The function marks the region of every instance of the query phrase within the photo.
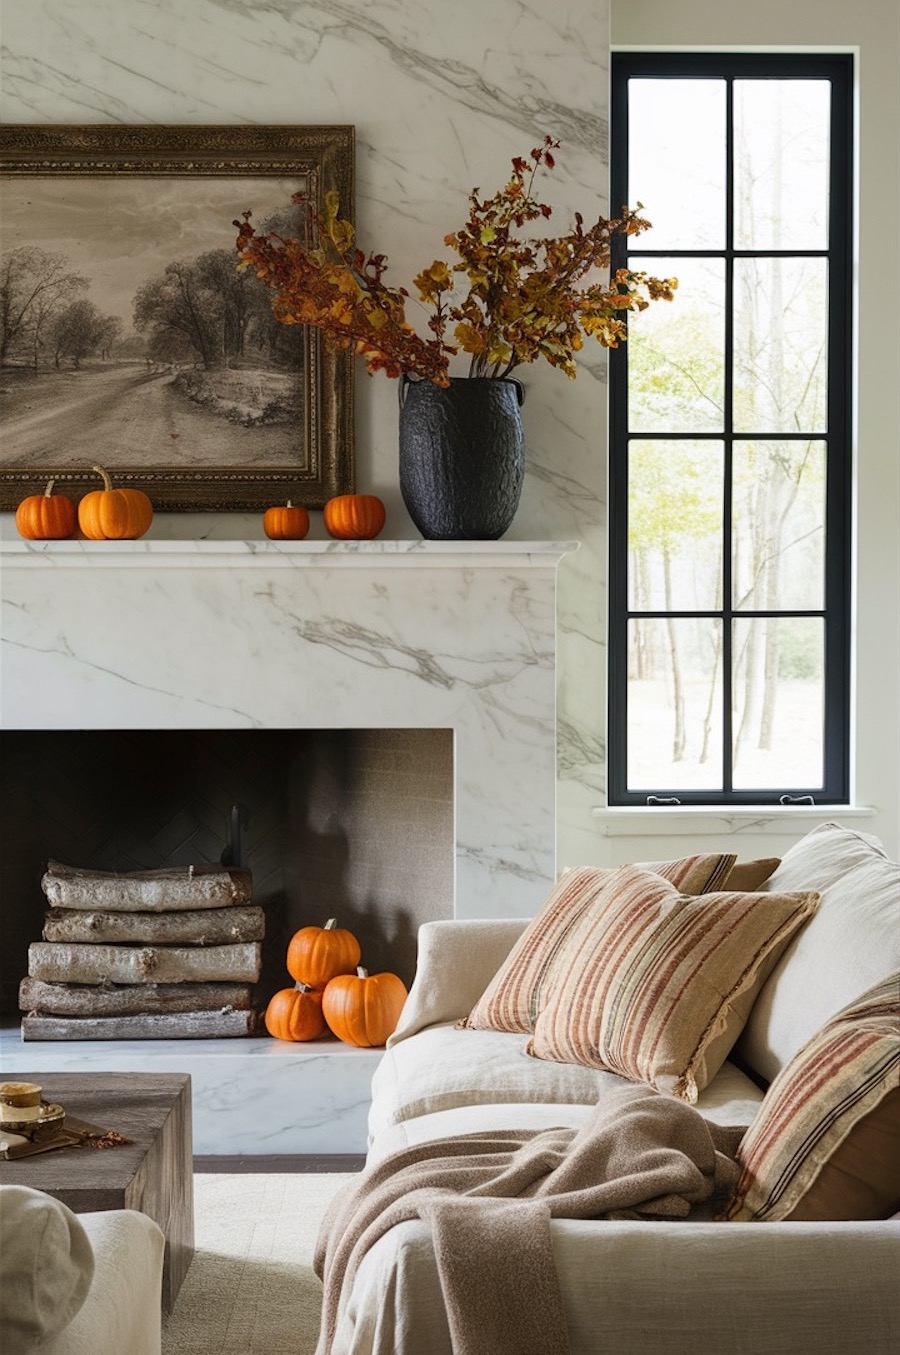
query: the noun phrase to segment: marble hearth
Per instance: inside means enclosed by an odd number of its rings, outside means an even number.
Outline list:
[[[454,840],[450,898],[456,916],[513,916],[533,913],[555,874],[556,693],[555,568],[572,543],[232,542],[141,541],[137,542],[0,542],[2,609],[0,712],[3,730],[413,730],[450,730],[453,744]],[[356,1153],[364,1150],[369,1080],[380,1054],[334,1044],[288,1045],[265,1038],[203,1041],[23,1043],[16,1028],[0,1035],[4,1071],[80,1070],[185,1071],[193,1080],[196,1153]]]

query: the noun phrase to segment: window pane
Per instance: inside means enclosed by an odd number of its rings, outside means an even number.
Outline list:
[[[798,258],[736,259],[734,262],[734,427],[740,432],[827,432],[827,267],[825,259]]]
[[[723,506],[723,444],[688,441],[633,441],[629,453],[629,606],[631,610],[710,610],[721,607]]]
[[[825,508],[826,447],[823,442],[740,442],[733,447],[733,585],[735,610],[812,610],[824,607]]]
[[[628,361],[628,416],[631,432],[717,432],[724,427],[724,264],[720,259],[657,259],[648,262],[647,271],[662,277],[678,277],[678,289],[672,304],[659,304],[629,318]],[[642,269],[640,259],[630,258],[633,267]]]
[[[820,788],[823,782],[824,624],[820,618],[764,618],[734,622],[733,779],[736,790],[788,787]]]
[[[828,241],[828,204],[830,85],[826,80],[738,80],[734,84],[734,119],[735,247],[759,249],[825,249]]]
[[[677,80],[632,79],[629,83],[629,203],[642,202],[654,230],[638,238],[652,249],[725,247],[725,82],[719,79]]]
[[[633,619],[628,626],[628,790],[657,793],[669,788],[720,790],[722,758],[721,621],[709,619]]]

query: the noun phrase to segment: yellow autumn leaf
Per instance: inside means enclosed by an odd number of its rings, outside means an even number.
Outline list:
[[[469,322],[462,322],[454,329],[454,336],[462,349],[473,354],[481,352],[485,345],[485,338]]]

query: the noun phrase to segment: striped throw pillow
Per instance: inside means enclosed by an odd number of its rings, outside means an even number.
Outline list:
[[[602,1068],[692,1102],[725,1060],[745,1021],[757,989],[788,939],[815,911],[819,896],[810,890],[784,894],[724,891],[688,896],[658,874],[625,866],[597,890],[558,956],[559,978],[538,1018],[526,1051],[536,1057]]]
[[[837,1219],[888,1217],[900,1207],[897,1152],[900,1123],[900,973],[876,985],[826,1023],[774,1079],[737,1152],[743,1171],[725,1217],[732,1220]],[[854,1138],[883,1154],[882,1162],[860,1162],[855,1182],[849,1178]],[[839,1161],[842,1165],[839,1182],[829,1171]]]
[[[559,956],[572,929],[577,926],[597,895],[616,872],[615,868],[582,867],[565,870],[540,911],[528,925],[507,958],[467,1018],[459,1023],[460,1027],[523,1033],[533,1033],[537,1016],[546,999],[559,970]],[[669,880],[685,894],[699,894],[721,887],[737,861],[735,854],[707,853],[644,866]]]

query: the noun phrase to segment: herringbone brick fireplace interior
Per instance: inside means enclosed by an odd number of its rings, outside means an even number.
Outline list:
[[[359,937],[369,970],[393,969],[410,984],[415,967],[415,933],[421,921],[452,916],[454,872],[453,735],[448,729],[309,730],[28,730],[2,733],[0,912],[4,939],[0,969],[3,1018],[18,1016],[18,984],[27,972],[28,943],[39,940],[46,903],[39,882],[49,860],[98,870],[125,871],[218,862],[246,865],[252,871],[254,900],[267,915],[259,1002],[288,981],[284,965],[287,942],[296,928],[335,916]]]

